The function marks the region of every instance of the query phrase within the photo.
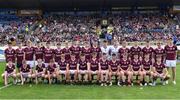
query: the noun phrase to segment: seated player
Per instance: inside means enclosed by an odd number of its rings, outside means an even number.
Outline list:
[[[57,78],[61,81],[63,78],[63,74],[65,77],[64,79],[67,80],[67,62],[65,58],[65,54],[63,54],[62,53],[61,58],[58,63],[59,67],[59,70],[57,70]]]
[[[32,75],[32,70],[29,64],[27,64],[26,60],[23,60],[22,62],[22,66],[20,68],[20,73],[18,73],[18,77],[19,75],[21,79],[21,84],[23,85],[25,81],[25,79],[29,78],[31,81]]]
[[[89,68],[89,81],[92,81],[92,76],[97,75],[97,83],[98,83],[100,78],[99,65],[99,60],[97,58],[97,53],[93,53],[92,56],[91,60],[89,62],[89,66],[88,64]]]
[[[35,69],[35,73],[31,76],[35,78],[36,82],[37,85],[38,83],[38,78],[40,78],[44,79],[45,78],[45,74],[46,70],[45,65],[42,61],[42,59],[38,59],[37,62],[36,68]]]
[[[131,85],[132,72],[130,70],[130,61],[128,60],[128,56],[125,52],[122,56],[123,57],[120,61],[120,64],[119,73],[122,80],[122,85],[125,85],[126,76],[127,77],[127,81],[128,85]]]
[[[101,86],[104,86],[102,85],[107,86],[108,76],[108,71],[109,73],[108,69],[109,70],[108,62],[107,58],[106,53],[103,53],[103,54],[99,62],[100,78],[101,80]]]
[[[47,75],[44,77],[48,79],[50,85],[52,82],[53,79],[53,83],[57,77],[56,78],[57,75],[56,74],[57,70],[56,72],[57,68],[57,67],[53,59],[51,59],[49,64],[47,68]]]
[[[153,65],[153,86],[157,85],[156,84],[157,77],[158,78],[160,78],[163,85],[167,84],[164,82],[170,78],[170,74],[169,76],[167,69],[163,63],[160,61],[162,61],[161,57],[157,57],[156,61]]]
[[[109,79],[110,83],[109,86],[112,86],[112,76],[118,77],[118,81],[117,85],[120,85],[119,72],[119,67],[120,63],[117,59],[117,58],[116,54],[112,54],[112,60],[109,61]]]
[[[9,59],[4,72],[2,75],[2,76],[4,80],[4,85],[7,86],[8,84],[8,80],[11,76],[14,80],[14,84],[16,84],[16,71],[15,66],[12,61],[13,60]]]
[[[88,68],[89,70],[88,65],[89,64],[88,60],[87,60],[85,55],[83,54],[80,55],[79,66],[79,71],[78,75],[79,77],[79,81],[81,81],[82,80],[83,82],[83,75],[84,77],[84,81],[87,82],[88,82]]]
[[[140,84],[140,86],[143,86],[142,81],[143,83],[143,74],[141,70],[142,69],[141,60],[140,62],[139,58],[137,54],[134,54],[133,58],[134,58],[131,63],[131,69],[134,77],[135,76],[140,76],[140,82],[138,81],[136,82]],[[132,79],[133,81],[133,76]]]
[[[76,55],[75,54],[71,54],[71,58],[68,63],[67,68],[68,68],[67,71],[68,82],[70,79],[71,84],[73,82],[77,82],[77,79],[78,75],[77,77],[78,73],[78,68],[79,70],[78,66],[78,62],[76,58]]]
[[[150,55],[149,54],[145,54],[144,57],[144,59],[142,61],[142,65],[143,79],[145,80],[145,84],[144,84],[146,87],[147,83],[147,79],[149,78],[149,83],[148,81],[149,85],[152,85],[152,74],[153,76],[152,67],[152,60],[150,59]],[[147,77],[148,75],[148,78]]]

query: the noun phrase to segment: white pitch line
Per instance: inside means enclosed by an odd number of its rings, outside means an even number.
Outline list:
[[[0,90],[1,90],[8,87],[12,85],[13,84],[8,84],[8,85],[1,87],[0,86]]]

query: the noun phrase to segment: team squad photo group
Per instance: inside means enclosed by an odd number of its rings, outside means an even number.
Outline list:
[[[55,48],[51,48],[49,41],[44,45],[40,44],[42,43],[32,44],[29,40],[24,48],[22,44],[18,44],[18,49],[13,48],[11,43],[8,43],[8,47],[6,48],[4,52],[6,60],[6,65],[3,72],[2,77],[4,81],[4,85],[8,85],[11,81],[14,84],[62,84],[60,83],[69,84],[97,84],[101,86],[110,86],[114,85],[123,86],[131,86],[135,85],[144,86],[150,85],[151,86],[157,86],[158,84],[162,85],[166,85],[171,81],[175,86],[176,82],[176,64],[177,46],[173,44],[172,39],[168,39],[166,45],[162,47],[162,44],[159,40],[154,48],[151,46],[149,41],[146,42],[144,47],[140,47],[139,42],[135,41],[131,47],[129,48],[126,41],[122,41],[121,46],[118,41],[113,41],[113,45],[109,46],[107,40],[104,40],[100,47],[97,41],[91,44],[85,41],[81,47],[79,41],[74,41],[70,43],[69,42],[57,43]],[[173,73],[171,76],[169,72]],[[63,43],[66,46],[62,46]]]

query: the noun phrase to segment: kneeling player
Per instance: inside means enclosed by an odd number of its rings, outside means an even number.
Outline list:
[[[73,54],[72,53],[71,58],[69,61],[67,67],[68,65],[67,69],[68,68],[67,72],[68,80],[69,82],[69,79],[72,83],[73,80],[73,82],[77,82],[78,68],[78,62],[76,58],[76,56],[77,55]]]
[[[140,86],[144,85],[142,84],[143,80],[143,74],[141,70],[142,68],[141,62],[138,57],[139,56],[135,54],[134,57],[133,61],[131,63],[131,69],[134,77],[135,76],[140,76],[140,82],[138,81],[136,82],[140,84]],[[133,81],[133,76],[132,79]]]
[[[13,60],[8,60],[8,62],[5,69],[4,74],[3,72],[2,76],[4,80],[4,84],[5,86],[8,85],[8,78],[12,77],[14,80],[14,84],[16,84],[16,71],[15,66],[12,61]]]
[[[109,61],[109,80],[110,82],[109,86],[112,86],[112,76],[118,77],[118,81],[117,85],[120,85],[119,72],[119,67],[120,63],[117,59],[116,54],[112,54],[112,60]]]
[[[47,76],[46,74],[45,78],[48,78],[49,82],[50,85],[52,83],[52,79],[54,82],[57,77],[55,76],[57,76],[56,73],[57,72],[56,69],[57,71],[56,67],[57,68],[55,63],[53,59],[51,59],[49,64],[47,68]]]
[[[165,81],[169,79],[170,78],[170,74],[169,76],[168,73],[167,69],[163,63],[161,61],[161,57],[157,57],[157,59],[155,63],[153,65],[153,86],[157,85],[156,84],[157,77],[158,78],[160,78],[163,85],[165,85]]]
[[[87,60],[85,55],[83,54],[80,55],[79,68],[79,76],[78,74],[80,82],[82,80],[83,82],[83,75],[84,77],[84,81],[87,82],[88,80],[88,68],[89,70],[88,66],[89,62]]]
[[[125,84],[126,76],[127,78],[128,85],[131,85],[132,72],[130,70],[130,61],[128,59],[127,55],[125,54],[121,56],[123,56],[123,57],[121,61],[120,62],[120,72],[119,73],[122,80],[122,84],[123,86]]]
[[[107,86],[108,74],[109,70],[108,72],[109,67],[108,66],[108,62],[107,57],[105,53],[103,53],[102,57],[99,63],[100,74],[101,80],[101,86],[104,86],[102,85]]]
[[[90,60],[89,69],[89,80],[92,81],[92,76],[97,75],[97,81],[98,83],[100,78],[99,69],[99,62],[97,58],[97,54],[95,53],[92,54],[92,59]]]
[[[32,75],[32,70],[30,66],[30,65],[27,64],[26,60],[23,60],[22,62],[22,66],[20,68],[20,73],[17,75],[21,77],[21,84],[23,85],[25,81],[25,79],[29,78],[31,81]]]
[[[147,78],[146,77],[150,78],[149,79],[149,83],[148,81],[149,85],[152,85],[152,74],[153,76],[152,67],[152,60],[148,58],[150,58],[149,54],[145,54],[144,57],[144,59],[142,61],[142,68],[143,74],[143,78],[145,82],[144,86],[145,85],[146,87],[147,83],[147,79],[146,81]]]
[[[63,74],[65,77],[64,79],[67,80],[67,62],[65,58],[65,54],[63,54],[62,53],[61,58],[58,63],[59,67],[59,71],[57,71],[57,75],[59,76],[57,76],[60,81],[63,80]]]
[[[40,78],[44,79],[45,77],[45,73],[46,69],[45,68],[45,64],[41,62],[43,61],[40,59],[38,59],[37,62],[36,69],[35,70],[35,74],[32,75],[33,78],[34,76],[36,80],[36,84],[38,84],[38,78]]]

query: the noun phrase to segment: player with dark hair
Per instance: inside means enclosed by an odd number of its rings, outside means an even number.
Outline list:
[[[91,55],[92,51],[89,43],[88,42],[84,42],[84,47],[81,48],[81,54],[82,52],[85,56],[86,60],[90,60],[91,59]]]
[[[142,57],[141,59],[142,51],[141,49],[138,45],[138,41],[135,41],[134,44],[135,45],[131,47],[130,50],[131,61],[133,61],[134,57],[134,55],[138,56],[138,60],[139,58],[141,61]]]
[[[16,55],[14,54],[16,54],[14,48],[13,50],[12,45],[9,41],[8,44],[8,48],[6,48],[4,52],[5,56],[5,59],[7,63],[9,59],[10,61],[10,58],[13,63],[15,63],[15,61]]]
[[[44,53],[43,58],[45,63],[45,67],[47,67],[49,65],[50,61],[50,60],[54,60],[53,55],[54,57],[54,50],[50,48],[50,43],[48,41],[46,44],[46,48],[44,49]]]
[[[28,47],[24,48],[24,61],[25,59],[27,63],[32,69],[34,66],[34,47],[32,45],[31,41],[29,41],[27,42],[27,46]]]
[[[22,61],[24,57],[24,52],[22,46],[22,44],[18,44],[18,47],[15,52],[16,52],[16,65],[18,69],[18,72],[19,70],[22,65]]]
[[[45,75],[45,78],[47,78],[49,82],[49,84],[52,84],[52,80],[54,83],[57,77],[56,73],[57,75],[57,67],[53,59],[50,59],[50,61],[47,67],[47,75]]]
[[[154,50],[153,49],[150,45],[150,42],[148,41],[146,41],[146,45],[142,50],[142,56],[143,54],[142,58],[144,59],[146,57],[144,56],[148,54],[149,56],[149,58],[152,62],[153,54]]]
[[[79,59],[79,55],[81,51],[81,47],[79,45],[79,41],[74,41],[73,43],[72,41],[72,46],[69,48],[72,55],[73,54],[74,54],[76,59]]]
[[[101,48],[99,47],[97,42],[93,42],[93,44],[91,48],[93,54],[94,51],[96,53],[97,55],[98,60],[101,56]]]
[[[127,54],[128,58],[129,59],[130,54],[129,56],[130,50],[127,46],[127,42],[125,41],[124,41],[122,42],[122,46],[119,50],[119,58],[120,60],[124,57],[122,56]]]
[[[39,64],[38,63],[37,60],[39,59],[43,60],[43,58],[44,48],[42,47],[40,42],[38,42],[36,46],[35,48],[34,46],[34,50],[35,60],[35,65]]]

